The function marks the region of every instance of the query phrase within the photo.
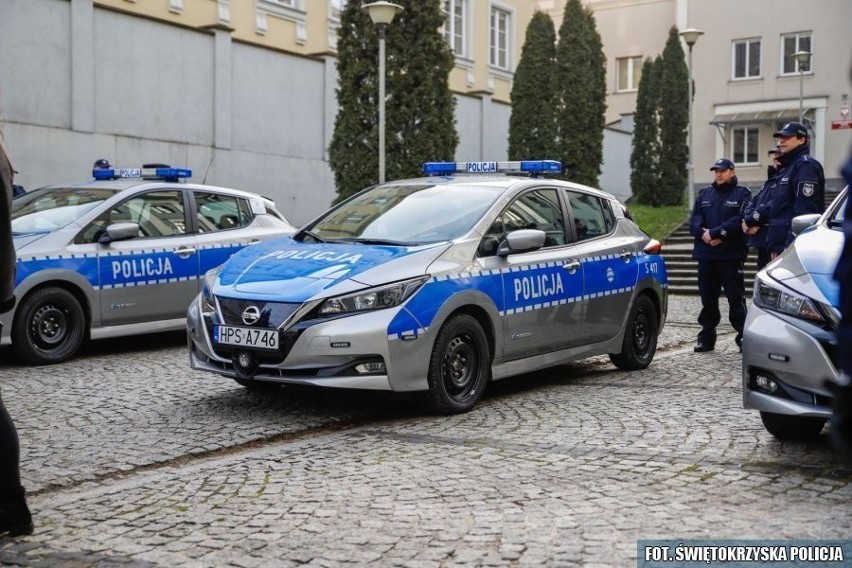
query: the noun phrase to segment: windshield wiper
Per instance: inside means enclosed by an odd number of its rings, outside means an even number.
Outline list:
[[[303,237],[306,236],[310,237],[319,243],[323,243],[328,242],[324,239],[323,239],[316,234],[309,230],[305,229],[299,231],[299,235]],[[304,241],[304,237],[300,240]]]
[[[363,244],[386,245],[393,246],[409,246],[410,243],[386,239],[370,238],[353,238],[348,240],[356,243]]]

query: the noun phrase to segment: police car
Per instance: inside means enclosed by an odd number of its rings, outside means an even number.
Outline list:
[[[477,403],[489,381],[604,353],[621,369],[643,369],[651,363],[667,309],[667,274],[659,243],[643,233],[615,197],[590,187],[542,178],[541,174],[561,172],[559,161],[516,162],[441,162],[424,164],[425,178],[383,183],[360,192],[326,212],[293,235],[241,251],[205,276],[201,294],[190,306],[187,317],[191,367],[230,377],[248,388],[280,383],[398,391],[423,391],[433,411],[449,414],[468,411]]]
[[[147,332],[185,329],[186,308],[199,291],[202,275],[244,247],[274,237],[291,234],[295,230],[267,199],[254,194],[233,189],[185,183],[191,172],[185,168],[94,169],[94,181],[75,185],[49,186],[27,192],[13,201],[11,226],[18,259],[15,294],[18,301],[14,310],[2,315],[2,345],[13,344],[15,353],[22,361],[33,364],[59,363],[73,356],[86,338],[98,339]]]
[[[826,380],[837,381],[837,332],[840,320],[839,303],[839,286],[832,276],[843,246],[842,227],[848,191],[846,187],[823,214],[802,215],[793,219],[793,232],[798,235],[791,245],[778,257],[759,272],[755,280],[752,304],[749,308],[744,330],[742,369],[744,408],[759,410],[765,429],[779,440],[817,438],[832,412],[832,394],[826,385]]]

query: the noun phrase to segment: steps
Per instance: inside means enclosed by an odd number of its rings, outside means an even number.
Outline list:
[[[688,215],[682,224],[663,240],[662,255],[666,263],[668,275],[668,286],[669,293],[679,295],[698,295],[697,272],[697,261],[691,258],[694,240],[688,231]],[[756,251],[750,250],[744,266],[744,277],[746,296],[751,297],[755,276],[757,272],[757,256]],[[839,192],[826,192],[825,199],[826,207],[836,198]]]

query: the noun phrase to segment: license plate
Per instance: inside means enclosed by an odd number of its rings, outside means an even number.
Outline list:
[[[218,344],[258,349],[277,350],[279,346],[279,334],[278,330],[270,329],[259,329],[236,327],[219,325],[215,325],[213,331],[213,341]]]

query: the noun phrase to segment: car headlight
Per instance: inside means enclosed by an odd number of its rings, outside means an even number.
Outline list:
[[[213,295],[213,291],[218,275],[221,271],[222,265],[207,271],[204,276],[203,280],[200,305],[202,313],[211,313],[216,311],[214,296]]]
[[[823,326],[828,323],[822,313],[811,299],[786,289],[773,285],[757,277],[753,302],[761,308],[785,314]]]
[[[395,283],[351,294],[344,295],[328,299],[319,308],[319,315],[333,315],[380,309],[391,308],[400,305],[422,286],[429,279],[428,275],[414,279]]]

